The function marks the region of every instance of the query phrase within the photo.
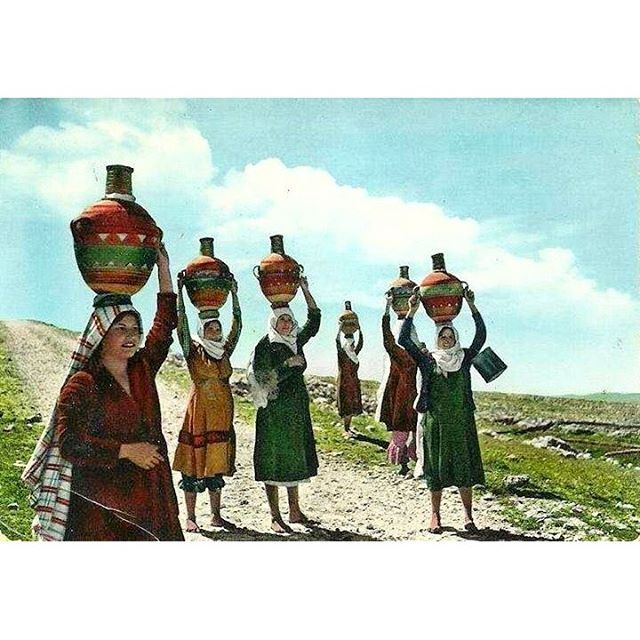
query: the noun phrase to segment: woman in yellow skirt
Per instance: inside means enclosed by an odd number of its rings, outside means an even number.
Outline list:
[[[181,472],[182,476],[179,486],[184,492],[187,511],[186,531],[199,532],[195,514],[197,494],[209,490],[211,510],[211,524],[215,529],[233,525],[221,517],[221,492],[225,484],[223,476],[232,476],[235,471],[235,435],[233,427],[234,406],[229,380],[233,372],[230,358],[237,344],[242,329],[241,314],[237,293],[237,284],[234,279],[231,290],[233,306],[233,322],[229,336],[225,339],[220,321],[215,318],[201,318],[197,338],[193,339],[190,334],[182,293],[182,282],[179,280],[178,333],[192,383],[187,409],[174,458],[173,469]]]

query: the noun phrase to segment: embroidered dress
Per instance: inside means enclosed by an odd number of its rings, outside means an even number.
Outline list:
[[[239,338],[242,326],[240,309],[234,306],[232,330],[224,344],[223,355],[218,359],[211,357],[206,351],[203,345],[190,338],[187,327],[179,331],[190,375],[193,383],[172,467],[188,478],[181,486],[185,491],[221,488],[225,484],[220,477],[217,483],[196,481],[219,476],[232,476],[235,472],[236,441],[233,425],[234,407],[229,380],[233,372],[230,359]],[[186,317],[180,313],[180,322],[186,322]],[[195,484],[190,479],[196,479]]]
[[[259,406],[256,417],[256,438],[254,452],[255,480],[274,484],[297,483],[317,475],[318,461],[309,407],[309,398],[303,374],[306,367],[289,367],[283,363],[295,354],[303,355],[303,348],[310,338],[316,335],[320,326],[321,312],[317,309],[309,309],[307,322],[299,332],[293,348],[282,342],[271,342],[268,335],[262,338],[255,349],[252,362],[253,375],[259,384],[272,388],[265,406]]]
[[[183,540],[178,518],[178,506],[173,485],[166,444],[161,428],[160,405],[155,384],[155,377],[168,352],[172,340],[171,333],[176,324],[176,296],[172,293],[160,293],[154,323],[143,348],[130,358],[127,365],[131,396],[98,361],[90,361],[86,368],[70,377],[62,390],[58,401],[55,425],[62,457],[72,464],[71,494],[65,540]],[[121,444],[145,441],[157,446],[163,458],[159,464],[147,471],[127,460],[118,458]]]

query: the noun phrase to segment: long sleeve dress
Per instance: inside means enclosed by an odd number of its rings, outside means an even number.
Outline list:
[[[172,293],[160,293],[154,323],[143,348],[130,358],[127,364],[131,396],[99,362],[92,362],[88,368],[73,375],[63,387],[58,401],[56,426],[62,456],[73,464],[70,505],[65,540],[184,540],[178,518],[178,507],[168,460],[167,446],[161,428],[161,415],[155,377],[166,357],[172,340],[171,334],[176,325],[176,296]],[[157,445],[164,459],[151,470],[142,469],[128,460],[118,458],[121,444],[143,441]]]
[[[270,395],[267,406],[258,408],[256,419],[256,438],[254,452],[255,480],[270,483],[295,483],[317,475],[318,462],[309,406],[310,401],[303,374],[307,367],[289,367],[283,363],[294,354],[288,346],[277,342],[271,343],[265,335],[256,346],[253,363],[256,380],[261,384],[269,385],[271,381],[276,383],[275,389]],[[303,346],[319,331],[321,314],[319,309],[309,308],[307,322],[297,335],[297,355],[303,355]]]
[[[336,344],[338,359],[338,373],[336,381],[337,401],[337,407],[338,413],[341,417],[357,415],[363,413],[362,403],[361,386],[358,374],[359,364],[354,362],[349,357],[342,346],[339,334],[336,338]],[[356,354],[359,354],[363,346],[363,336],[361,331],[359,331],[358,343],[355,347]]]
[[[233,426],[234,406],[229,380],[233,372],[230,359],[240,336],[242,325],[240,308],[234,305],[232,327],[224,346],[224,355],[219,361],[209,356],[201,344],[191,339],[186,314],[179,313],[179,334],[184,355],[193,384],[189,396],[186,413],[180,433],[173,463],[173,469],[190,478],[199,480],[221,476],[232,476],[235,471],[235,434]],[[196,490],[205,488],[206,483],[196,483]],[[214,488],[212,483],[208,488]]]
[[[416,396],[416,363],[406,350],[397,344],[391,330],[389,314],[384,314],[382,320],[383,343],[390,359],[390,371],[381,401],[379,416],[380,422],[384,423],[389,431],[415,431],[417,422],[417,414],[413,407]]]
[[[486,327],[479,312],[473,312],[476,330],[474,340],[469,348],[464,349],[465,355],[460,369],[455,372],[449,372],[446,377],[436,372],[433,357],[422,353],[409,337],[413,318],[406,318],[400,336],[400,342],[420,366],[423,382],[417,409],[424,412],[424,477],[430,490],[439,491],[448,486],[467,487],[484,483],[485,479],[474,415],[475,409],[471,387],[470,367],[473,359],[481,349],[486,339]]]

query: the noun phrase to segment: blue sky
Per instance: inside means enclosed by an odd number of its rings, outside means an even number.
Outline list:
[[[334,334],[343,299],[352,299],[364,327],[363,377],[379,377],[383,362],[379,324],[385,287],[405,262],[416,280],[430,271],[430,254],[444,250],[449,269],[470,282],[489,327],[488,343],[509,363],[509,371],[489,386],[476,376],[474,388],[552,394],[637,390],[638,370],[637,148],[638,104],[631,100],[388,100],[37,100],[0,100],[0,214],[2,221],[0,318],[34,318],[79,330],[85,325],[92,297],[76,269],[68,222],[103,193],[105,164],[132,164],[135,196],[163,228],[175,273],[197,253],[199,236],[214,235],[217,254],[229,264],[239,280],[246,327],[233,363],[241,367],[266,326],[267,307],[250,270],[269,250],[268,235],[283,232],[287,251],[306,266],[312,289],[324,313],[323,328],[308,350],[311,371],[329,374],[335,371]],[[156,278],[134,299],[149,324]],[[468,311],[457,322],[466,344],[472,337]],[[418,330],[430,344],[433,324],[421,313]],[[302,300],[296,300],[293,309],[303,316]]]

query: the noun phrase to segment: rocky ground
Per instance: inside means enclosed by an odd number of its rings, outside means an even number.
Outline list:
[[[444,491],[442,517],[446,532],[440,536],[427,533],[428,492],[423,482],[398,476],[395,469],[348,462],[338,453],[320,454],[320,476],[301,486],[301,502],[305,512],[320,524],[309,528],[293,525],[296,532],[293,536],[279,536],[270,532],[270,519],[263,487],[254,481],[252,468],[253,426],[236,420],[238,448],[237,457],[237,473],[228,483],[223,493],[223,514],[238,527],[232,532],[212,531],[208,525],[206,496],[200,498],[197,514],[202,534],[185,534],[189,541],[228,540],[463,540],[471,537],[463,532],[459,500],[455,491]],[[76,342],[72,335],[41,323],[26,321],[6,321],[9,347],[22,377],[37,400],[37,408],[47,421],[65,374],[68,358]],[[540,525],[533,534],[508,523],[503,506],[492,494],[479,492],[475,514],[476,523],[483,531],[477,540],[571,540],[599,534],[572,516],[580,506],[567,502],[514,494],[508,507],[516,509],[527,518],[537,520]],[[186,393],[178,387],[158,380],[165,432],[170,452],[174,450],[186,403]],[[331,406],[336,392],[330,383],[312,377],[309,387],[315,402]],[[240,377],[233,386],[238,395],[246,394],[246,382]],[[372,414],[376,401],[371,397],[365,397],[365,409]],[[182,495],[178,490],[182,518],[184,522],[184,503]],[[512,482],[526,486],[526,478],[515,478]],[[172,355],[172,366],[180,366],[180,358]],[[282,509],[286,512],[286,499],[282,495]]]

